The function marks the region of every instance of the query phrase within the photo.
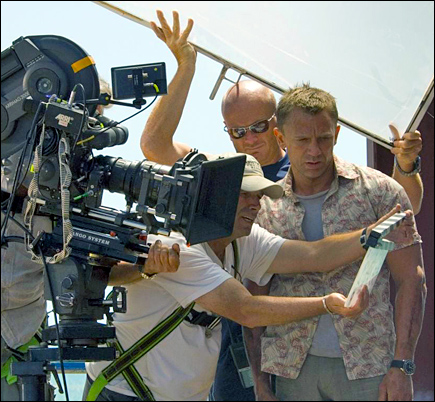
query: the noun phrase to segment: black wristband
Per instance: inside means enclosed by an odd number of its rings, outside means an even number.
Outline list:
[[[397,160],[397,157],[395,157],[395,162],[394,162],[397,169],[400,173],[400,174],[404,176],[409,177],[413,176],[421,172],[421,157],[419,156],[418,155],[415,161],[414,160],[413,170],[409,172],[407,172],[403,171],[399,164]]]
[[[366,236],[367,230],[367,228],[364,228],[360,237],[360,242],[362,247],[366,250],[368,250],[367,239],[367,234]]]
[[[367,236],[367,228],[364,228],[364,229],[360,237],[360,242],[362,246],[365,250],[369,250],[369,247],[375,248],[377,245],[379,240],[380,234],[373,230],[371,231],[369,236]]]

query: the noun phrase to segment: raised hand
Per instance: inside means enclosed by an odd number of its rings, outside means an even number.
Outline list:
[[[405,133],[402,137],[397,128],[394,124],[389,124],[389,127],[394,139],[394,147],[390,150],[396,157],[400,167],[403,171],[408,172],[412,171],[414,166],[414,162],[417,157],[422,149],[422,140],[421,135],[419,131],[409,132]]]
[[[158,38],[165,42],[168,47],[174,55],[179,65],[182,65],[186,63],[191,63],[195,64],[196,60],[196,52],[194,48],[187,40],[193,26],[193,20],[188,18],[188,24],[184,31],[180,33],[180,26],[179,15],[177,11],[173,11],[173,25],[172,30],[161,10],[157,10],[157,16],[160,22],[161,27],[158,27],[155,22],[151,22],[151,27]]]

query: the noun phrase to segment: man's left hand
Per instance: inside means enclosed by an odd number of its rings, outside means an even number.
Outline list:
[[[413,386],[412,377],[404,374],[399,368],[391,368],[385,376],[379,388],[378,401],[413,401]]]
[[[405,133],[402,137],[397,128],[394,124],[390,124],[389,127],[392,134],[394,138],[394,146],[390,151],[396,156],[398,164],[403,171],[408,172],[412,171],[414,167],[414,162],[422,149],[422,140],[421,135],[419,131],[409,132]]]
[[[392,241],[395,243],[405,245],[411,245],[415,243],[415,240],[419,240],[420,238],[416,228],[414,216],[413,212],[410,210],[405,210],[406,216],[402,223],[387,235],[385,239]],[[399,203],[390,212],[381,218],[375,223],[367,228],[367,236],[370,234],[371,230],[392,216],[396,213],[401,211],[401,207]]]
[[[178,269],[180,261],[180,246],[176,243],[169,247],[168,245],[162,244],[161,240],[156,240],[152,245],[149,251],[147,260],[145,264],[144,269],[145,273],[149,274],[162,273],[167,273],[176,272]]]

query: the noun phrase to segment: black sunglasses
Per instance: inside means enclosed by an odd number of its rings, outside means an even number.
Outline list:
[[[262,120],[255,123],[247,127],[228,128],[227,126],[224,126],[224,131],[228,132],[234,139],[239,139],[244,137],[248,131],[248,130],[252,132],[253,133],[258,134],[266,132],[269,128],[269,122],[275,117],[275,113],[268,119]]]

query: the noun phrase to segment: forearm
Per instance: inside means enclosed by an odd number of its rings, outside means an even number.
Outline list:
[[[265,329],[264,327],[252,328],[243,327],[244,339],[247,353],[254,381],[254,387],[257,400],[265,400],[264,394],[272,394],[270,379],[270,374],[261,371],[261,337]]]
[[[349,233],[333,235],[318,241],[311,242],[288,240],[284,243],[270,267],[268,273],[279,273],[283,274],[288,273],[315,272],[326,272],[352,262],[362,257],[365,253],[360,242],[361,230]]]
[[[163,273],[177,272],[179,265],[179,256],[180,250],[179,246],[176,242],[171,246],[161,244],[163,243],[158,238],[151,246],[148,252],[148,255],[143,266],[122,262],[112,267],[109,279],[109,285],[123,285],[143,279],[143,274],[152,275]]]
[[[273,393],[271,387],[269,374],[261,371],[261,337],[266,328],[267,327],[248,328],[243,326],[243,331],[246,349],[254,381],[254,387],[257,400],[268,400],[273,399]],[[244,285],[253,296],[268,296],[270,291],[271,281],[270,281],[264,286],[260,286],[254,282],[249,280],[245,280]]]
[[[362,247],[360,239],[363,230],[358,230],[358,231],[330,236],[319,241],[315,242],[315,252],[310,261],[310,266],[317,270],[328,271],[350,263],[364,256],[367,251]],[[320,260],[322,266],[319,267]]]
[[[152,111],[142,134],[141,143],[141,148],[146,158],[164,164],[170,165],[176,162],[179,158],[184,156],[189,150],[188,145],[174,143],[173,138],[182,115],[195,70],[195,64],[184,64],[178,67],[177,72],[169,86],[167,95],[161,97]]]
[[[110,274],[109,281],[109,286],[119,286],[124,285],[135,282],[142,279],[137,265],[121,262],[112,267]]]
[[[408,177],[403,175],[395,168],[394,169],[392,177],[403,187],[406,192],[411,203],[413,209],[414,215],[417,215],[420,211],[423,197],[424,189],[420,174]],[[413,168],[413,162],[408,169],[403,168],[404,171],[411,171]]]
[[[292,322],[314,317],[326,313],[321,297],[282,297],[260,296],[251,296],[240,308],[245,319],[241,324],[250,328],[272,325],[283,325]]]
[[[400,285],[397,290],[395,304],[396,347],[394,357],[395,360],[413,359],[416,347],[421,330],[423,321],[426,296],[427,292],[426,285],[422,282],[410,282],[408,281]]]
[[[326,309],[333,314],[339,314],[348,317],[354,317],[360,314],[368,304],[368,291],[362,292],[354,306],[348,308],[344,307],[346,299],[342,294],[333,293],[324,297],[284,297],[262,296],[252,296],[247,289],[234,278],[230,278],[213,290],[194,300],[203,308],[250,328],[273,325],[280,325],[317,316],[328,313]]]

